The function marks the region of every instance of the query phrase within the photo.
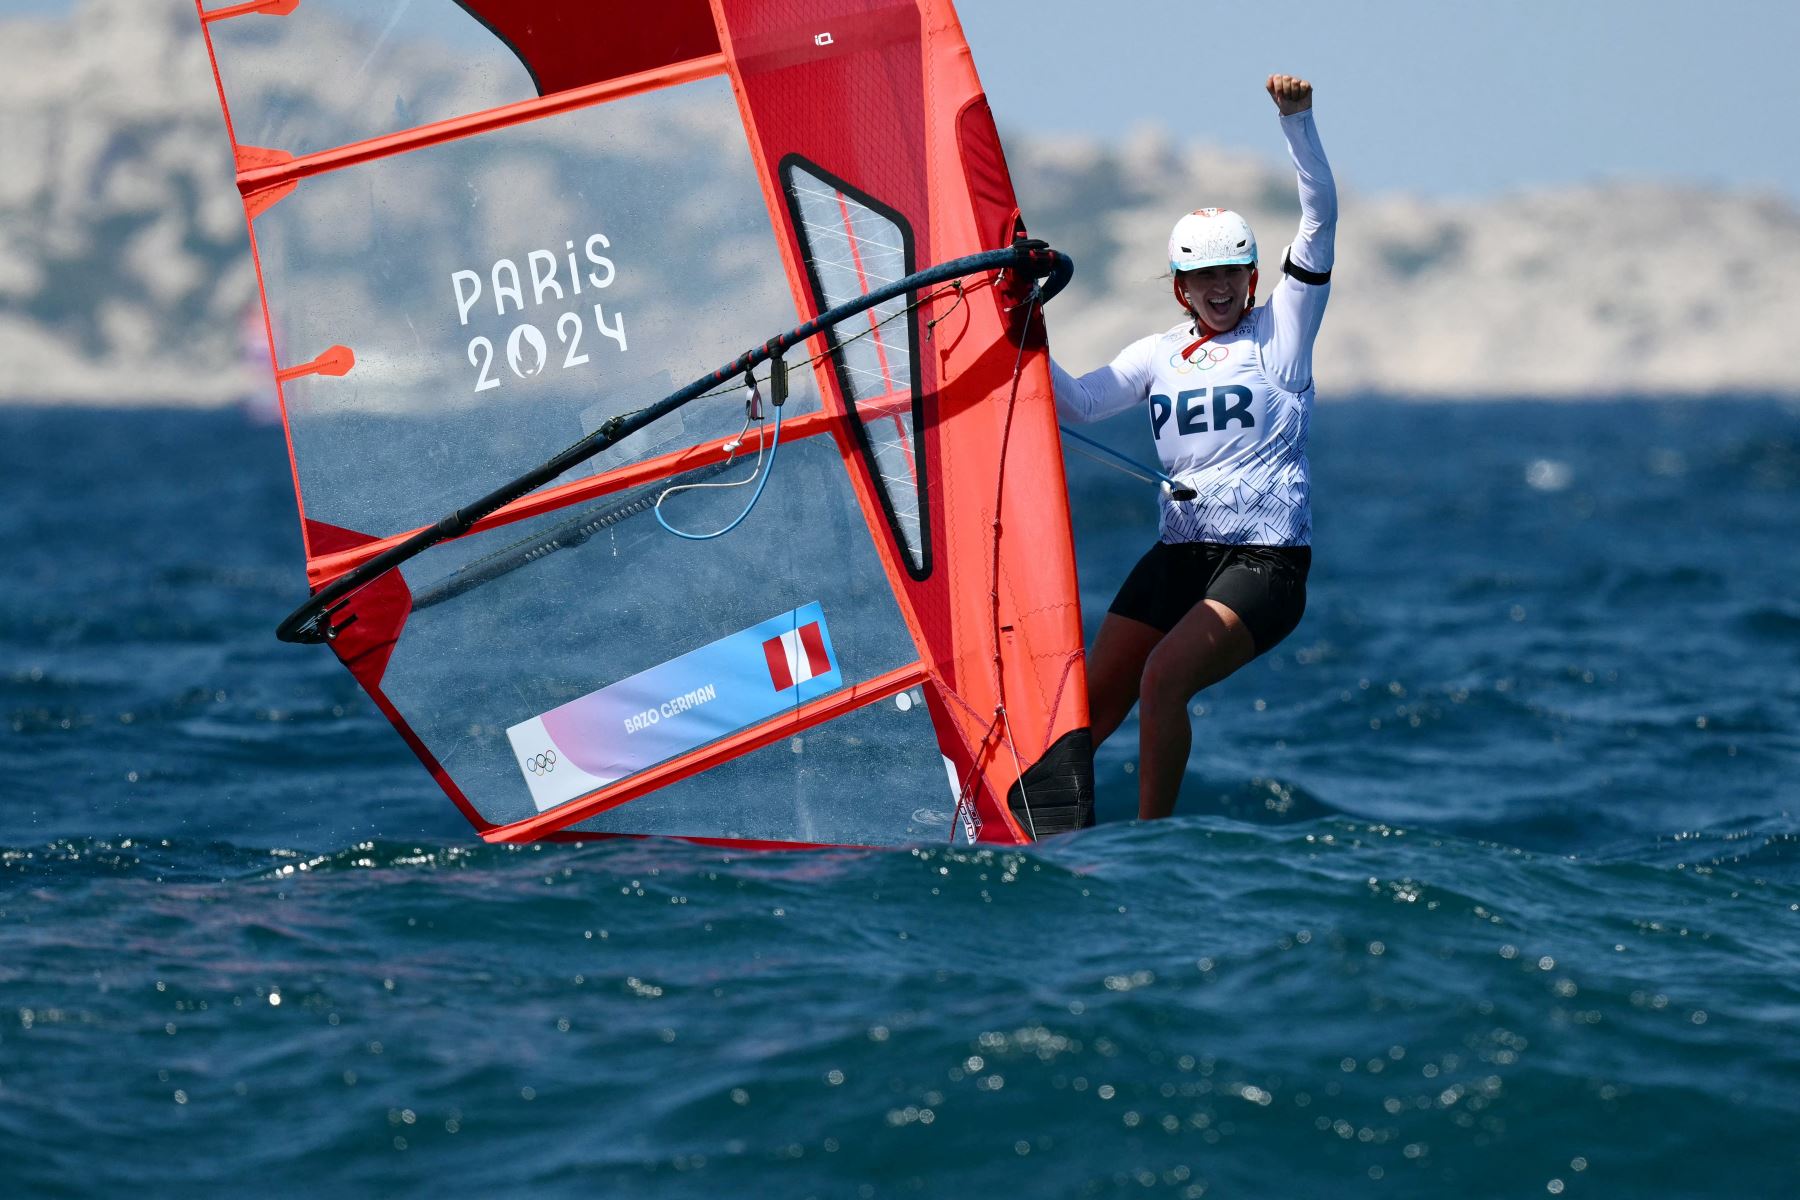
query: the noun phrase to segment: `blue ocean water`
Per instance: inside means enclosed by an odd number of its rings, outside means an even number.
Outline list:
[[[1774,400],[1325,406],[1315,420],[1317,551],[1308,616],[1290,641],[1198,701],[1196,750],[1176,820],[1134,824],[1133,724],[1100,751],[1101,827],[1023,850],[744,854],[661,840],[528,849],[482,847],[328,653],[277,644],[269,630],[300,594],[297,536],[280,434],[227,413],[0,411],[0,696],[0,1192],[9,1196],[347,1194],[857,1197],[938,1196],[1778,1196],[1800,1179],[1800,562],[1800,408]],[[1143,486],[1075,459],[1072,484],[1089,621],[1154,534],[1154,499]],[[1120,422],[1104,435],[1147,455],[1143,432]]]

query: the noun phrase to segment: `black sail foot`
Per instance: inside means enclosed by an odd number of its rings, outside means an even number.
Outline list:
[[[1018,825],[1035,839],[1094,826],[1093,744],[1090,730],[1084,727],[1065,734],[1008,790],[1007,805]]]

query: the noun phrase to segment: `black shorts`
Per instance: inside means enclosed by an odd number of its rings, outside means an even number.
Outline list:
[[[1133,568],[1110,607],[1111,612],[1168,632],[1202,599],[1214,600],[1233,610],[1250,632],[1258,655],[1268,651],[1294,630],[1304,612],[1311,547],[1158,542]]]

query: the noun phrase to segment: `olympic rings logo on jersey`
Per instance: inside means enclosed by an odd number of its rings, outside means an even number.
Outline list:
[[[1224,361],[1229,355],[1229,348],[1222,346],[1211,346],[1199,351],[1194,359],[1185,358],[1179,350],[1170,356],[1170,366],[1179,375],[1184,375],[1199,371],[1210,371],[1215,365]]]
[[[546,751],[524,759],[523,765],[527,771],[533,774],[542,776],[553,772],[557,761],[557,755],[555,751]]]

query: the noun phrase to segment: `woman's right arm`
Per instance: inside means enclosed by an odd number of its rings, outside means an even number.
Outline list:
[[[1296,169],[1301,213],[1300,225],[1270,296],[1264,346],[1264,362],[1274,383],[1291,394],[1305,391],[1313,383],[1313,349],[1330,291],[1338,213],[1336,188],[1312,118],[1312,84],[1292,76],[1271,75],[1267,87],[1281,114],[1281,127]]]
[[[1051,367],[1058,413],[1063,420],[1079,424],[1096,422],[1142,404],[1148,395],[1151,377],[1151,353],[1158,337],[1151,335],[1127,347],[1111,363],[1078,377],[1072,375],[1051,359]]]

